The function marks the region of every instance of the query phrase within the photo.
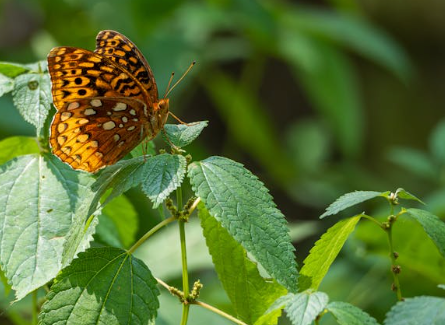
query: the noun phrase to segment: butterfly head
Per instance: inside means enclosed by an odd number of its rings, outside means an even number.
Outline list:
[[[155,103],[154,106],[154,110],[156,117],[152,122],[153,127],[158,130],[162,129],[166,122],[169,114],[169,99],[167,98],[163,98],[165,99],[160,99],[159,102]]]

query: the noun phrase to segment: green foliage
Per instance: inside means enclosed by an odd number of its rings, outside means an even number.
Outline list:
[[[360,220],[361,216],[360,215],[347,219],[341,220],[329,229],[315,244],[310,253],[303,263],[304,264],[300,271],[300,290],[303,291],[309,289],[318,290],[320,284],[323,279],[348,238],[355,228],[356,224]]]
[[[361,191],[357,191],[343,195],[339,198],[327,208],[325,213],[320,216],[320,219],[330,215],[334,215],[341,211],[358,204],[376,197],[386,197],[391,192]]]
[[[264,279],[260,274],[258,270],[257,265],[248,259],[245,249],[236,241],[232,237],[221,225],[217,220],[208,213],[202,203],[199,208],[199,215],[205,238],[217,273],[230,300],[238,318],[249,324],[254,324],[265,312],[271,303],[281,296],[288,292],[273,280]],[[267,324],[275,324],[280,314],[275,312],[275,320],[269,319]],[[230,259],[226,258],[230,255]]]
[[[41,325],[64,324],[77,324],[81,325],[94,323],[103,324],[146,324],[154,321],[159,304],[158,299],[159,291],[156,286],[156,280],[144,263],[121,249],[111,248],[92,248],[83,253],[58,275],[53,286],[47,296],[47,300],[43,306],[40,316]]]
[[[342,302],[332,302],[327,305],[327,310],[333,314],[337,321],[339,325],[378,325],[378,323],[375,319],[365,312],[358,308],[348,303]]]
[[[445,299],[436,297],[421,296],[421,297],[407,298],[404,302],[399,302],[391,309],[386,318],[384,324],[389,325],[439,325],[445,323]]]
[[[180,148],[187,146],[197,138],[205,127],[208,125],[208,121],[202,121],[200,122],[195,122],[191,124],[187,125],[181,124],[176,125],[172,124],[167,124],[164,128],[165,134],[171,143]]]
[[[189,165],[188,174],[193,190],[201,198],[211,215],[215,217],[230,234],[237,241],[264,267],[266,271],[291,292],[295,292],[297,288],[297,275],[296,262],[293,253],[294,249],[290,242],[289,236],[284,217],[276,207],[268,191],[260,181],[240,164],[224,157],[211,157],[205,160]]]
[[[20,136],[16,136],[14,137],[10,137],[0,141],[0,164],[3,164],[15,157],[28,154],[39,153],[39,148],[37,142],[35,138]]]

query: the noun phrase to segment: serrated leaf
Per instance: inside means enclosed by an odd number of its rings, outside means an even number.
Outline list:
[[[333,314],[339,325],[379,325],[379,323],[372,317],[368,314],[357,307],[345,302],[332,302],[327,305],[327,309]]]
[[[44,124],[49,111],[51,107],[52,98],[51,97],[51,88],[49,75],[46,73],[42,74],[34,73],[24,73],[15,78],[13,94],[13,100],[15,105],[19,110],[19,111],[26,121],[34,125],[37,129],[37,134],[39,134]]]
[[[294,254],[294,248],[291,243],[283,214],[277,209],[272,197],[259,179],[240,164],[224,157],[211,157],[205,160],[189,165],[188,174],[194,192],[201,198],[210,214],[215,217],[234,239],[240,243],[264,268],[274,278],[291,292],[295,292],[297,288],[297,266]]]
[[[39,153],[39,147],[36,138],[27,137],[23,136],[13,136],[0,141],[0,165],[17,156],[35,153]]]
[[[279,298],[279,299],[274,305],[274,309],[285,305],[284,310],[285,308],[288,317],[293,325],[310,325],[316,318],[325,308],[328,303],[329,298],[325,293],[321,292],[317,292],[305,291],[305,292],[294,294],[291,293],[285,296]]]
[[[113,189],[103,204],[104,205],[111,201],[114,198],[129,190],[129,189],[138,185],[143,181],[143,166],[145,162],[145,159],[149,159],[149,157],[139,157],[120,161],[113,165],[105,168],[100,174],[100,175],[96,181],[92,186],[92,190],[96,192],[99,197],[103,195],[109,188]]]
[[[115,325],[126,324],[146,324],[154,321],[159,304],[158,299],[159,291],[156,286],[157,282],[145,264],[125,251],[117,248],[93,248],[83,253],[58,275],[53,286],[47,296],[47,300],[44,304],[39,318],[41,325],[66,324],[76,325],[93,324]]]
[[[405,190],[401,188],[398,188],[396,192],[397,197],[400,198],[407,200],[413,200],[425,205],[425,203],[418,198],[416,197],[412,194]]]
[[[445,256],[445,223],[436,216],[427,211],[419,209],[408,209],[407,214],[413,218],[421,224],[427,234],[432,240],[444,258]]]
[[[27,294],[51,280],[61,270],[63,252],[66,239],[73,225],[74,220],[81,218],[84,220],[90,207],[93,194],[90,189],[93,179],[89,174],[76,172],[61,162],[54,156],[43,157],[36,155],[27,155],[13,159],[0,167],[0,183],[2,187],[0,194],[0,262],[7,277],[10,281],[18,299],[22,298]]]
[[[317,290],[321,282],[346,241],[355,228],[356,224],[360,220],[360,216],[356,216],[351,218],[341,220],[327,230],[315,244],[310,253],[304,261],[304,264],[300,271],[300,290],[305,290],[309,288]]]
[[[170,194],[172,192],[180,186],[185,175],[187,162],[185,158],[180,155],[162,154],[149,158],[143,167],[143,176],[142,189],[144,192],[150,199],[153,203],[153,208],[157,208]]]
[[[386,197],[390,193],[389,191],[385,192],[367,191],[357,191],[348,193],[340,197],[326,209],[326,212],[321,215],[320,219],[330,215],[334,215],[341,211],[358,204],[371,199],[379,196]]]
[[[253,324],[263,315],[270,305],[279,297],[287,293],[286,289],[273,280],[267,280],[262,277],[259,272],[256,264],[249,260],[243,247],[236,241],[231,236],[221,225],[215,218],[211,216],[201,202],[198,208],[204,235],[208,247],[219,278],[231,302],[236,314],[236,317],[249,324]],[[268,324],[275,322],[275,324],[280,313],[274,313],[276,318],[268,319]],[[226,258],[230,255],[230,259]]]
[[[118,241],[121,243],[123,248],[127,248],[134,242],[137,230],[138,230],[138,220],[136,211],[130,201],[124,196],[119,196],[111,201],[110,203],[103,208],[101,217],[99,215],[99,223],[98,232],[102,222],[107,223],[103,220],[109,220],[111,226],[115,229]]]
[[[9,92],[13,90],[14,84],[14,80],[2,74],[0,74],[0,97]]]
[[[399,302],[390,309],[384,322],[385,325],[441,325],[445,324],[445,299],[436,297],[422,296],[421,297],[407,298],[404,302]]]
[[[6,62],[0,62],[0,74],[2,74],[10,78],[14,78],[21,74],[30,70],[30,68],[25,65],[21,64]]]
[[[165,136],[163,132],[163,137],[167,136],[171,143],[180,148],[187,146],[197,138],[205,127],[208,125],[208,121],[200,121],[196,122],[187,124],[167,124],[164,126]],[[167,141],[168,145],[170,143]]]

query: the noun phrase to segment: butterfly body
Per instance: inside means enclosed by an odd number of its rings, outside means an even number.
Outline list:
[[[51,50],[48,56],[48,66],[51,78],[53,101],[57,111],[51,124],[50,143],[54,154],[73,168],[93,172],[115,163],[127,154],[144,139],[152,140],[163,127],[168,117],[169,99],[158,99],[158,90],[153,74],[145,58],[133,43],[120,33],[113,31],[101,31],[96,38],[96,48],[95,52],[73,47],[57,47]]]

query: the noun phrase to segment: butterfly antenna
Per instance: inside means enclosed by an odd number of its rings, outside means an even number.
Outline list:
[[[188,68],[179,79],[166,93],[164,97],[165,99],[171,91],[177,86],[188,73],[193,67],[195,65],[196,61],[193,61]]]
[[[169,89],[175,73],[173,72],[172,71],[168,84],[166,88],[165,94],[163,98],[165,99],[168,93],[169,93]]]

